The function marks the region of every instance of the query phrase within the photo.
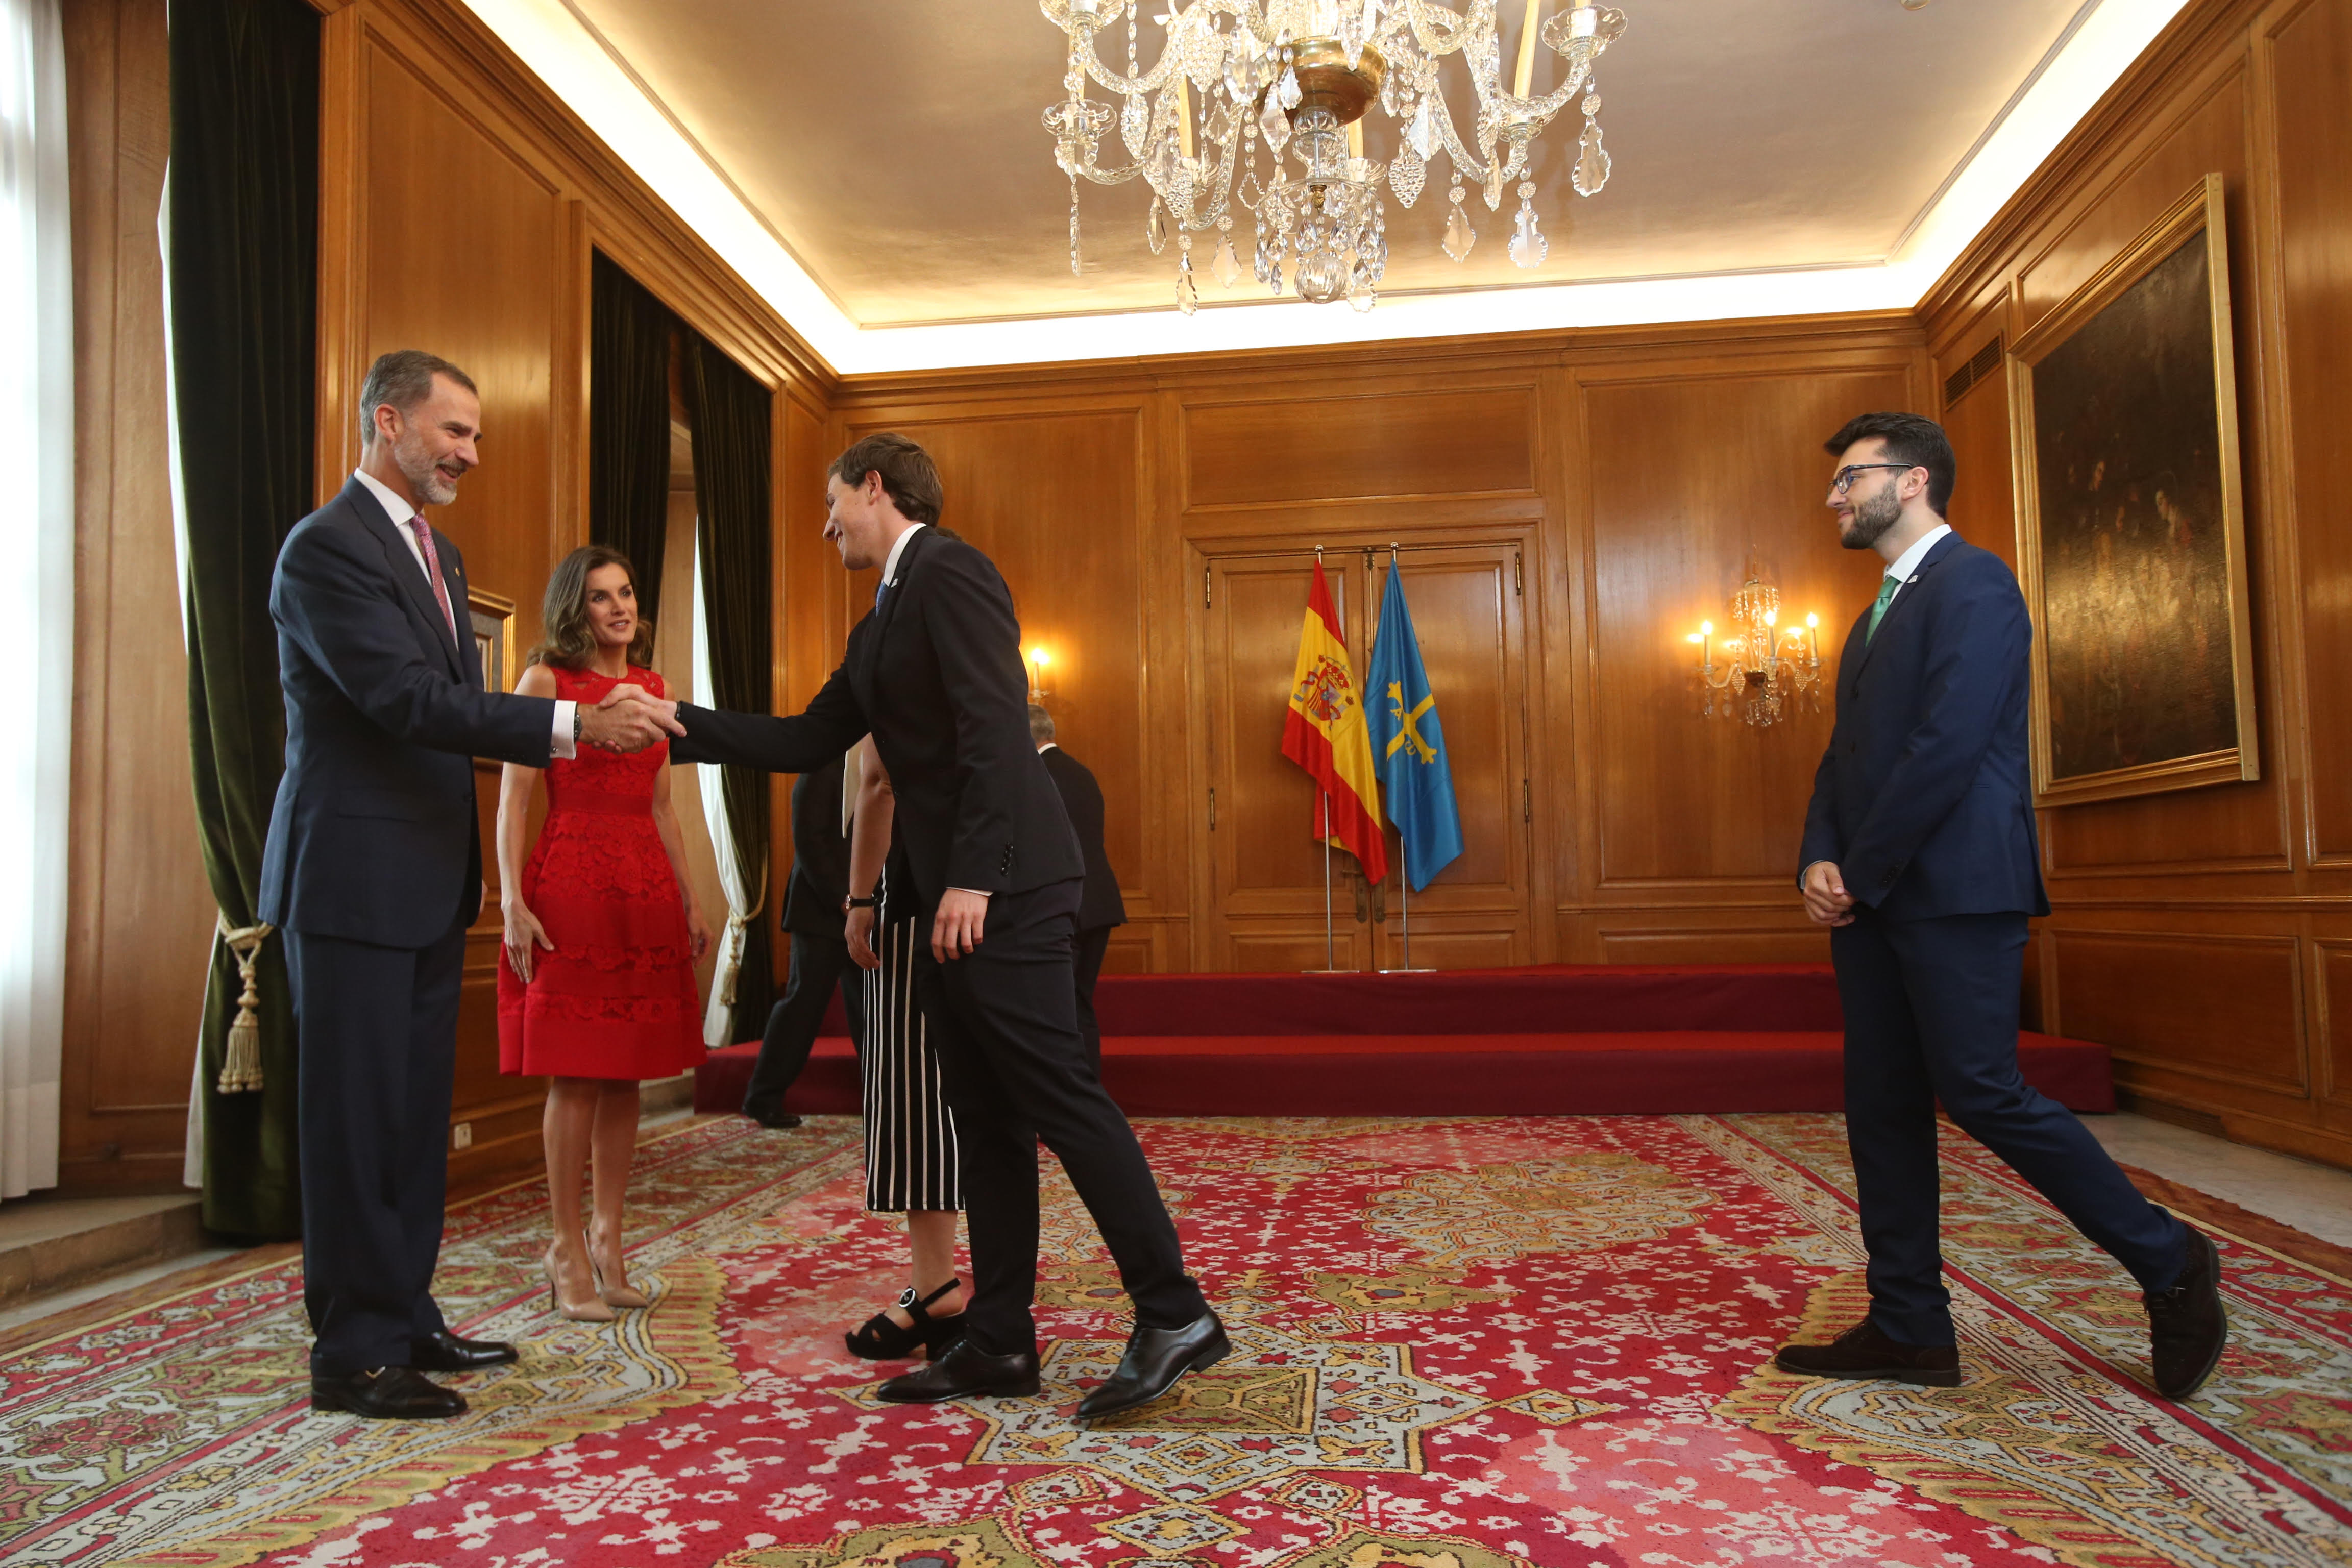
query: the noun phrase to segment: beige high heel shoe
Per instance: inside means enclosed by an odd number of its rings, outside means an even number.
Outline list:
[[[587,1250],[592,1274],[599,1298],[608,1307],[625,1309],[643,1309],[651,1306],[651,1298],[639,1289],[628,1285],[611,1286],[606,1284],[593,1247],[583,1231],[583,1246]]]
[[[600,1323],[615,1321],[617,1315],[608,1304],[599,1298],[576,1302],[564,1300],[557,1271],[557,1258],[551,1247],[543,1259],[544,1271],[550,1288],[551,1310],[570,1321]],[[592,1280],[594,1277],[594,1267],[592,1259]]]

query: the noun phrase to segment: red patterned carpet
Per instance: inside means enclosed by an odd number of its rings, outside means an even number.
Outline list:
[[[454,1321],[523,1342],[520,1366],[462,1380],[476,1407],[462,1422],[403,1427],[307,1412],[298,1263],[279,1257],[84,1323],[23,1334],[0,1348],[0,1557],[8,1563],[727,1564],[733,1568],[1556,1568],[1795,1564],[2352,1565],[2352,1282],[2250,1239],[2222,1238],[2237,1341],[2206,1394],[2180,1408],[2144,1394],[2144,1321],[2126,1280],[1986,1155],[1955,1136],[1948,1151],[1947,1217],[1968,1379],[1958,1390],[1800,1383],[1766,1369],[1784,1335],[1831,1331],[1858,1311],[1860,1257],[1837,1118],[1795,1115],[1421,1121],[1218,1120],[1148,1123],[1142,1130],[1205,1285],[1233,1327],[1236,1355],[1160,1406],[1088,1430],[1069,1411],[1116,1355],[1125,1320],[1090,1227],[1066,1188],[1048,1192],[1047,1384],[1040,1397],[927,1410],[880,1406],[839,1333],[896,1289],[899,1237],[860,1209],[854,1121],[830,1119],[787,1134],[712,1121],[649,1143],[640,1161],[634,1268],[663,1281],[656,1309],[601,1329],[548,1318],[533,1279],[544,1214],[527,1186],[457,1211],[438,1288]]]

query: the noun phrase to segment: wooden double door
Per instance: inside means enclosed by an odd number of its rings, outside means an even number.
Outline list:
[[[1351,971],[1405,967],[1409,921],[1411,966],[1446,969],[1527,963],[1535,958],[1528,731],[1526,544],[1509,542],[1403,550],[1401,576],[1444,731],[1465,851],[1406,905],[1402,849],[1390,825],[1387,877],[1371,886],[1344,849],[1329,854],[1330,966]],[[1236,972],[1315,971],[1327,967],[1325,852],[1314,831],[1318,791],[1306,773],[1280,752],[1286,705],[1316,557],[1202,549],[1202,714],[1192,731],[1205,746],[1209,799],[1196,817],[1196,864],[1207,871],[1196,914],[1195,963],[1204,970]],[[1323,563],[1357,675],[1365,675],[1390,563],[1386,542],[1325,539]]]

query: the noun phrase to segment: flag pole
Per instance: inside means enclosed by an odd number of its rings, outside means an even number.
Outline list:
[[[1325,853],[1324,861],[1326,904],[1327,960],[1324,973],[1332,973],[1335,968],[1335,949],[1330,838],[1328,818],[1329,794],[1326,790],[1321,796],[1322,821],[1321,825]]]

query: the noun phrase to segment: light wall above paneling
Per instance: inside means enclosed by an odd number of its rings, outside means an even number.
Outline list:
[[[1030,0],[911,0],[887,7],[785,0],[467,0],[476,13],[842,373],[1120,357],[1569,327],[1910,308],[2175,15],[2185,0],[1952,0],[1913,12],[1893,0],[1633,0],[1629,33],[1602,63],[1615,177],[1597,198],[1572,198],[1564,174],[1570,128],[1558,123],[1537,146],[1536,180],[1553,250],[1543,269],[1523,273],[1503,255],[1510,215],[1471,204],[1481,239],[1459,267],[1436,247],[1446,205],[1437,184],[1411,210],[1390,202],[1391,256],[1384,301],[1369,315],[1267,298],[1247,281],[1188,320],[1173,310],[1174,254],[1152,255],[1141,234],[1150,195],[1141,184],[1082,191],[1085,268],[1074,278],[1066,262],[1068,193],[1037,116],[1062,95],[1063,37]],[[1393,153],[1393,123],[1376,115],[1366,151],[1382,159]],[[1157,58],[1160,32],[1145,5],[1141,59]],[[1507,43],[1523,24],[1504,6]],[[1124,23],[1101,46],[1123,49]]]

